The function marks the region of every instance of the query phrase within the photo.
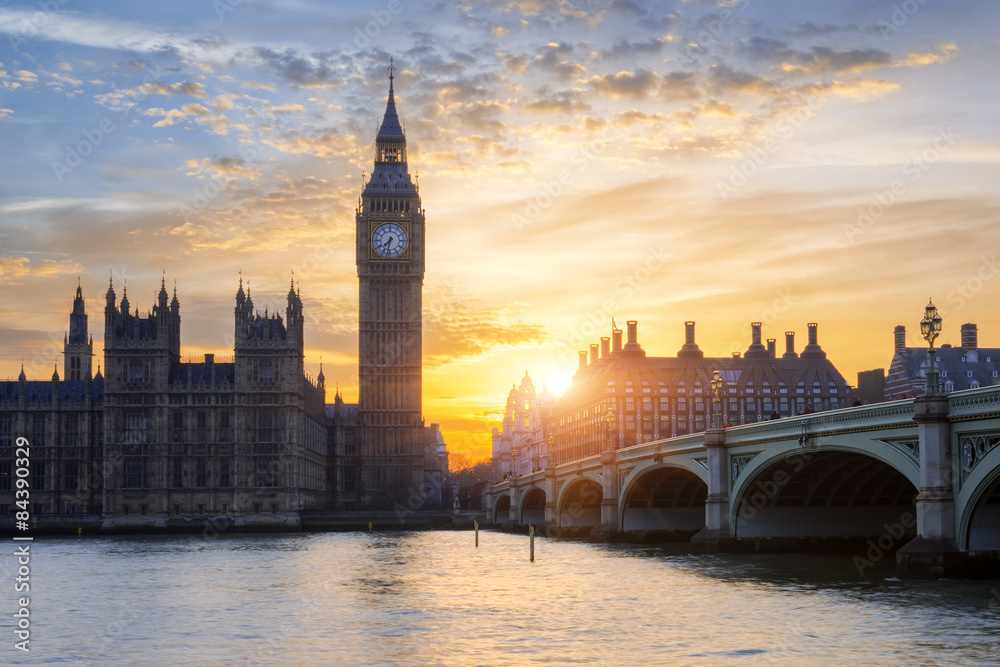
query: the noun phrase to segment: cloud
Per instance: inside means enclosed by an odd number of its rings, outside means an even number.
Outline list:
[[[765,97],[777,89],[776,83],[754,74],[734,70],[723,64],[710,66],[708,76],[708,88],[718,96],[728,97],[726,96],[745,94]]]
[[[569,61],[565,56],[574,52],[574,45],[562,42],[552,42],[537,49],[537,54],[530,63],[531,69],[548,74],[553,74],[561,80],[565,81],[581,75],[585,70],[584,66]]]
[[[557,93],[548,93],[547,89],[544,89],[539,97],[526,103],[524,107],[526,111],[538,113],[576,113],[589,110],[589,105],[585,100],[583,91],[576,89],[561,91]]]
[[[203,83],[186,81],[172,84],[166,84],[158,80],[149,83],[143,84],[135,91],[134,96],[138,97],[141,95],[158,95],[179,96],[184,95],[199,98],[204,98],[208,96]]]
[[[166,110],[161,108],[153,108],[143,111],[144,115],[162,117],[162,120],[156,122],[152,127],[156,128],[173,125],[175,121],[185,118],[185,113],[179,109]]]
[[[938,45],[937,52],[927,53],[909,53],[905,59],[897,64],[901,66],[912,67],[917,67],[944,63],[953,59],[958,53],[958,47],[953,43]]]
[[[752,60],[779,62],[781,71],[799,73],[859,73],[890,65],[893,57],[886,51],[876,48],[855,49],[840,51],[829,47],[813,45],[808,51],[798,50],[781,41],[756,36],[742,41],[738,48],[738,52]]]
[[[226,156],[222,157],[203,158],[199,160],[190,160],[185,164],[189,170],[186,174],[203,178],[207,175],[215,175],[227,177],[245,177],[255,180],[261,176],[259,169],[249,166],[245,159]]]
[[[58,276],[79,274],[83,272],[83,268],[79,263],[69,260],[43,259],[39,261],[33,261],[24,256],[14,255],[0,258],[0,284],[10,285],[17,284],[27,277],[40,277],[45,278]]]
[[[608,74],[592,77],[588,80],[588,84],[600,93],[615,98],[645,99],[653,92],[658,83],[658,76],[654,73],[643,69],[639,69],[634,72],[624,71],[613,74]]]
[[[624,57],[633,57],[638,55],[655,54],[662,52],[667,43],[666,39],[657,37],[643,42],[632,42],[625,39],[621,39],[616,42],[608,49],[601,52],[601,57],[605,59]]]
[[[329,54],[318,54],[311,56],[304,56],[291,47],[280,53],[269,48],[263,47],[256,47],[254,53],[264,66],[272,70],[281,78],[297,86],[305,88],[342,86],[346,83],[342,68],[334,65]]]

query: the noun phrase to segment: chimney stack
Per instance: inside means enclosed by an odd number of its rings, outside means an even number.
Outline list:
[[[587,365],[587,351],[579,351],[579,370],[583,370]]]
[[[592,364],[596,363],[599,359],[599,344],[590,344],[590,363]]]
[[[904,325],[897,325],[894,329],[894,354],[900,354],[905,352],[906,344],[906,330]]]
[[[640,356],[645,356],[645,351],[643,351],[637,340],[637,321],[633,320],[627,321],[627,341],[622,353]]]
[[[826,354],[818,344],[818,323],[807,323],[808,331],[808,343],[801,354],[802,358],[825,358]]]
[[[975,350],[978,348],[977,337],[977,325],[973,323],[966,323],[961,326],[961,335],[962,347],[964,351]]]
[[[776,339],[770,337],[767,341],[767,349],[769,354],[772,358],[776,358]]]
[[[967,362],[978,362],[977,324],[971,323],[966,323],[961,326],[961,338],[963,351]]]
[[[795,336],[795,331],[785,331],[786,345],[786,351],[783,356],[783,358],[795,358],[798,356],[795,352],[795,344],[794,340]]]
[[[613,329],[613,349],[614,353],[622,352],[622,330],[618,329]]]
[[[695,341],[695,321],[685,321],[685,342],[681,349],[678,353],[677,357],[694,357],[703,358],[704,354],[699,348]]]
[[[767,356],[767,351],[761,342],[761,322],[751,322],[752,336],[752,342],[744,356],[748,358],[758,358]]]
[[[601,359],[608,357],[610,353],[610,337],[601,337]]]

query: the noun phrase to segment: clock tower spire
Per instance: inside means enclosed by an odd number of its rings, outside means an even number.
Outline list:
[[[424,215],[418,191],[408,171],[405,136],[397,113],[393,87],[395,67],[390,61],[388,97],[385,112],[375,140],[374,163],[370,178],[365,182],[356,215],[356,257],[359,282],[359,407],[361,450],[360,506],[372,508],[391,508],[397,503],[405,503],[409,494],[423,488],[423,429],[421,399],[421,376],[422,290],[424,271]]]

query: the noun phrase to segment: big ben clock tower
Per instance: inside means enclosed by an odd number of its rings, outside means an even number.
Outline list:
[[[418,190],[408,171],[405,137],[396,112],[393,87],[393,67],[390,63],[388,100],[383,121],[376,137],[373,171],[364,188],[356,213],[356,253],[359,284],[359,403],[361,458],[360,505],[371,508],[390,508],[423,489],[423,428],[421,402],[421,373],[422,293],[425,251],[425,223]]]

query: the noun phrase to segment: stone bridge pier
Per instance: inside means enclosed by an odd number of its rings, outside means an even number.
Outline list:
[[[919,425],[919,450],[920,488],[916,500],[917,536],[897,551],[897,571],[901,577],[932,578],[958,574],[964,569],[962,565],[965,555],[957,546],[952,456],[948,398],[944,395],[918,397],[914,401],[914,419]]]

